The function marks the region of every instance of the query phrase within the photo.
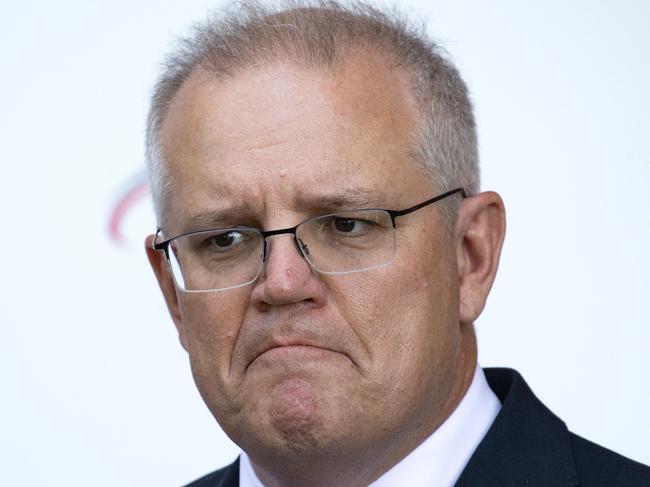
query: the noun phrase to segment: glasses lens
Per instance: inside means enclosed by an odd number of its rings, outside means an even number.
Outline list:
[[[385,210],[354,210],[323,216],[306,221],[297,227],[296,236],[304,255],[319,272],[331,274],[348,273],[380,267],[391,262],[395,254],[395,230],[390,216]]]
[[[182,290],[193,291],[222,290],[245,285],[256,279],[262,266],[264,240],[260,232],[252,229],[239,229],[235,228],[200,232],[179,236],[171,241],[169,254],[171,267],[177,284]]]

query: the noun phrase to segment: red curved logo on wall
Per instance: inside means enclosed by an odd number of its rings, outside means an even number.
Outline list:
[[[109,239],[116,244],[121,244],[126,242],[122,232],[122,225],[126,215],[142,200],[149,194],[149,187],[146,176],[145,171],[139,171],[123,183],[118,190],[119,193],[118,198],[109,215],[108,228]]]

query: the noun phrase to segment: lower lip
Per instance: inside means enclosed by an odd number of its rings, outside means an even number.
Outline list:
[[[282,346],[274,347],[260,354],[255,360],[266,359],[272,360],[276,359],[281,360],[284,358],[290,359],[303,358],[306,360],[322,359],[330,357],[337,353],[331,350],[323,348],[305,345],[292,345],[290,346]]]

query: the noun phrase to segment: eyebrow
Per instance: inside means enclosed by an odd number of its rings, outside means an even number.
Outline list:
[[[303,210],[307,213],[317,211],[334,212],[344,210],[376,207],[376,202],[382,198],[381,193],[363,188],[341,188],[333,193],[322,194],[298,195],[295,202],[297,209]],[[258,219],[253,217],[251,205],[240,205],[220,209],[210,210],[187,217],[184,221],[180,233],[186,233],[217,228],[226,228],[251,222]]]
[[[238,207],[230,207],[218,210],[210,210],[190,216],[184,219],[180,233],[185,233],[216,228],[224,228],[232,226],[234,224],[241,224],[242,216],[247,212],[251,213],[248,205]]]
[[[375,206],[377,201],[382,199],[382,194],[376,191],[371,191],[364,188],[339,188],[335,193],[308,195],[303,195],[298,198],[299,206],[308,209],[314,210],[314,209],[335,211],[342,210],[363,208]]]

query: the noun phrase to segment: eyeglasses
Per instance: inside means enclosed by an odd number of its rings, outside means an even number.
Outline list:
[[[293,227],[267,231],[243,226],[195,231],[176,236],[164,241],[156,242],[161,230],[157,230],[153,245],[154,249],[164,251],[177,286],[181,291],[194,292],[223,291],[249,285],[258,278],[267,256],[266,238],[277,235],[291,234],[300,253],[313,269],[323,274],[332,275],[353,273],[384,267],[391,263],[396,253],[396,232],[395,219],[437,202],[457,193],[467,197],[463,188],[456,188],[404,210],[368,209],[347,210],[308,219]]]

